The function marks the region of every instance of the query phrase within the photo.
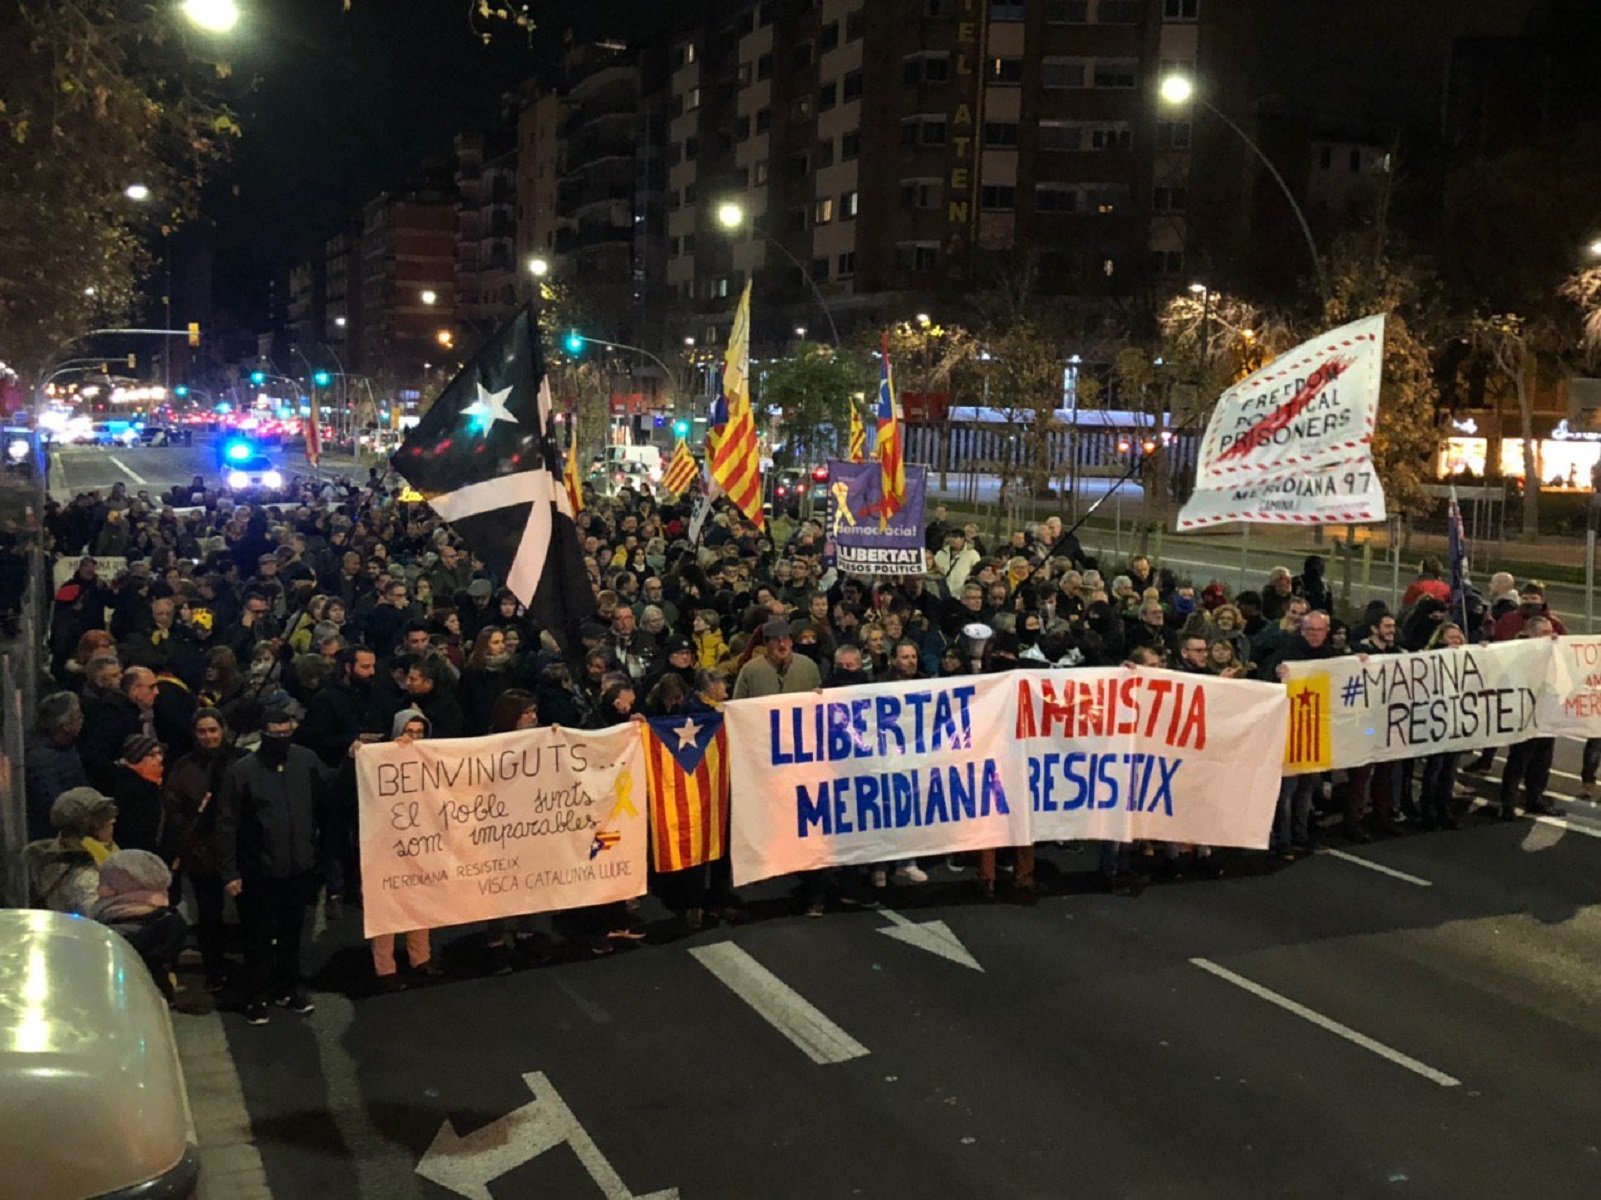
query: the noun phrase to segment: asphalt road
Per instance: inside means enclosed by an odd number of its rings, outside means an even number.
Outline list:
[[[186,484],[197,474],[213,481],[219,473],[214,435],[200,434],[191,446],[149,447],[139,446],[124,448],[80,446],[63,447],[53,452],[49,481],[51,497],[69,501],[74,495],[90,489],[106,490],[122,482],[131,496],[145,490],[153,499],[176,484]],[[288,447],[267,447],[262,451],[287,475],[312,473],[299,445]],[[358,472],[353,460],[324,456],[324,474],[350,474]]]
[[[966,877],[936,865],[930,884],[891,890],[893,912],[835,911],[819,922],[795,915],[782,886],[747,890],[756,920],[676,939],[665,919],[653,923],[651,942],[602,960],[531,965],[508,977],[484,977],[482,939],[473,931],[442,934],[447,981],[373,997],[357,913],[320,927],[311,952],[318,1010],[307,1018],[276,1011],[265,1029],[222,1016],[270,1193],[279,1197],[449,1197],[417,1169],[455,1180],[455,1194],[494,1197],[797,1197],[1503,1197],[1588,1197],[1601,1193],[1601,982],[1601,808],[1574,803],[1568,817],[1504,824],[1475,816],[1460,833],[1410,834],[1357,847],[1329,838],[1330,853],[1275,870],[1262,855],[1227,853],[1223,880],[1159,882],[1128,898],[1097,890],[1089,848],[1042,847],[1049,895],[1033,908],[972,904]],[[883,933],[941,920],[981,970]],[[1562,743],[1553,791],[1573,794],[1578,745]],[[196,1108],[220,1102],[210,1075],[191,1081]]]

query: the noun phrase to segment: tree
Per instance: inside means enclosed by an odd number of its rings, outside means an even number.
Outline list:
[[[0,44],[6,47],[4,70],[0,70],[0,356],[38,375],[65,342],[131,307],[140,273],[148,263],[147,241],[193,215],[203,177],[227,152],[240,127],[207,90],[229,72],[226,64],[205,62],[187,38],[173,5],[135,6],[113,0],[16,0],[0,6]],[[136,182],[150,189],[147,208],[128,200],[124,190]]]
[[[797,467],[845,454],[850,404],[854,397],[865,404],[871,377],[868,367],[859,356],[827,346],[803,343],[788,357],[771,364],[764,373],[759,400],[764,407],[781,409],[782,444],[774,443],[774,460],[780,466]],[[864,410],[864,421],[873,419]]]
[[[1012,519],[1017,521],[1022,497],[1048,494],[1057,461],[1053,435],[1067,429],[1057,414],[1063,405],[1065,356],[1058,341],[1047,337],[1033,322],[1023,319],[985,332],[982,337],[983,353],[966,363],[970,391],[986,396],[987,406],[999,410],[1007,419],[1009,428],[1000,465],[1004,495],[1009,498]]]
[[[1532,322],[1518,314],[1505,313],[1473,318],[1470,326],[1469,341],[1474,350],[1486,357],[1511,391],[1518,405],[1524,474],[1522,505],[1522,533],[1525,538],[1535,538],[1539,532],[1539,501],[1541,484],[1533,425],[1533,393],[1540,354],[1551,348],[1555,333],[1554,327],[1544,320]]]

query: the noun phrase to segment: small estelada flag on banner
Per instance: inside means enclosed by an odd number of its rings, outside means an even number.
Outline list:
[[[643,729],[649,792],[653,866],[658,872],[677,871],[700,865],[726,854],[729,813],[729,788],[727,736],[721,712],[705,711],[647,720]]]
[[[699,473],[699,468],[685,441],[680,438],[662,481],[663,489],[676,498],[682,496],[693,484]]]
[[[848,455],[848,462],[859,464],[865,461],[867,445],[867,434],[858,405],[852,400],[850,404],[850,413]]]
[[[562,460],[556,446],[554,417],[535,320],[526,308],[492,337],[459,375],[443,390],[392,457],[391,463],[544,627],[563,640],[594,611],[595,599],[585,568],[571,502],[561,480]]]

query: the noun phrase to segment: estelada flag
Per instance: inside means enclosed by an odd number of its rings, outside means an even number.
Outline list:
[[[595,610],[595,597],[586,572],[571,502],[562,482],[562,458],[556,447],[554,415],[535,320],[526,308],[485,343],[484,347],[439,395],[391,459],[391,463],[544,627],[564,640]]]
[[[663,489],[677,498],[687,491],[699,475],[699,468],[685,441],[680,439],[662,481]]]
[[[677,871],[703,864],[726,854],[729,813],[729,788],[727,738],[723,715],[713,710],[648,719],[643,731],[650,805],[653,866],[658,872]]]

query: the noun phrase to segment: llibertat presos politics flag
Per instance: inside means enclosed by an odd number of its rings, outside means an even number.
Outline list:
[[[594,597],[584,565],[571,502],[562,480],[563,462],[556,445],[554,418],[535,319],[526,308],[494,335],[459,375],[443,390],[391,459],[391,463],[544,626],[561,639],[594,611]]]

